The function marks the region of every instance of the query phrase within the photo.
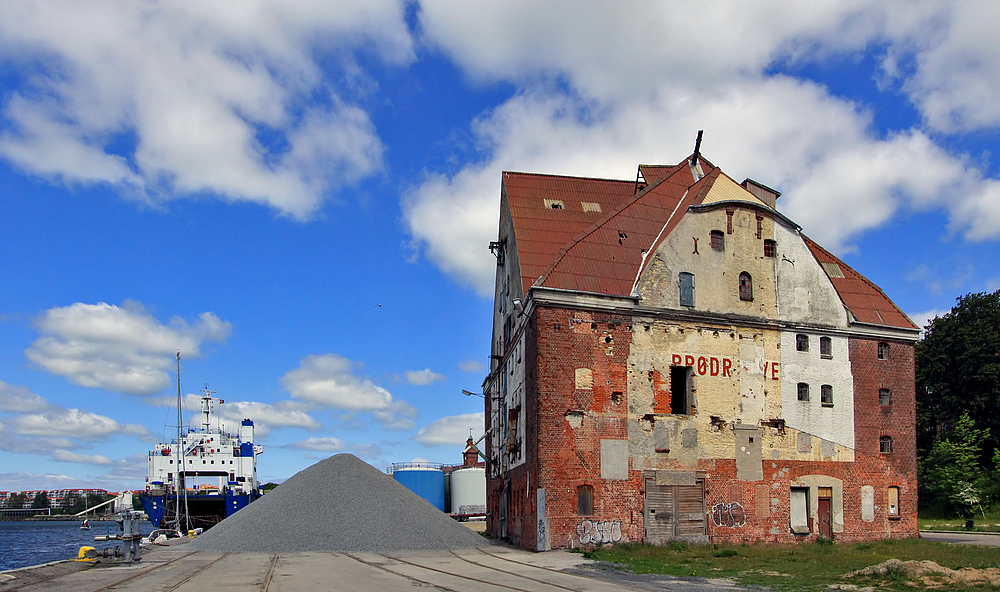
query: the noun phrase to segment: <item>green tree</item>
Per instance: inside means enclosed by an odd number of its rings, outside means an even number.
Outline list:
[[[1000,443],[1000,415],[997,411],[1000,404],[1000,290],[992,293],[975,293],[962,296],[950,312],[931,321],[926,329],[924,337],[916,346],[916,384],[918,436],[918,446],[921,456],[926,455],[935,444],[937,434],[948,429],[962,414],[969,414],[975,421],[977,427],[990,429],[990,437],[985,441],[987,453],[982,458],[988,461]]]
[[[968,414],[962,414],[947,431],[941,432],[936,439],[929,454],[919,461],[920,482],[929,503],[946,512],[968,516],[984,503],[984,496],[989,486],[989,479],[980,467],[981,446],[989,434],[989,429],[977,429],[973,420]]]
[[[23,493],[17,493],[11,495],[8,502],[8,508],[18,509],[23,507],[26,497]]]
[[[42,509],[47,508],[49,504],[48,502],[47,491],[39,491],[35,496],[32,505],[32,509]]]

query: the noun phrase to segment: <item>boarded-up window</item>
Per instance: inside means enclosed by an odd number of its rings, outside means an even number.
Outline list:
[[[687,272],[681,272],[679,276],[680,306],[694,306],[694,275]]]
[[[890,389],[882,388],[884,389],[879,389],[879,406],[886,406],[890,405]]]
[[[582,516],[589,516],[593,515],[593,487],[590,485],[581,485],[577,487],[577,515]]]
[[[888,488],[888,513],[889,517],[900,517],[899,498],[899,487],[893,486]]]
[[[808,488],[792,488],[790,502],[790,523],[791,531],[796,534],[806,534],[810,532],[809,521],[808,494]]]

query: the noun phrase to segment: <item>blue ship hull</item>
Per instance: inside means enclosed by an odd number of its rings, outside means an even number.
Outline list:
[[[259,498],[261,494],[234,494],[227,491],[224,495],[216,494],[187,495],[187,506],[191,527],[207,529],[243,508],[253,501]],[[173,528],[175,521],[174,513],[177,506],[177,495],[153,495],[147,492],[139,494],[138,497],[151,523],[157,528]],[[184,502],[182,498],[181,503],[183,511]]]

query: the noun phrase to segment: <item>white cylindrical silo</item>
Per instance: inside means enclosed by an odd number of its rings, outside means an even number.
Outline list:
[[[479,467],[470,467],[456,470],[451,473],[450,491],[451,495],[451,515],[482,515],[486,513],[486,479],[485,468]]]

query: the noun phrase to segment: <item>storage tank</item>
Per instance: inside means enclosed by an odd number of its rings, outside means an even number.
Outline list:
[[[413,492],[433,505],[441,511],[445,512],[445,475],[440,464],[432,463],[394,463],[391,468],[392,474],[395,479]]]
[[[455,470],[451,474],[451,515],[484,515],[486,511],[486,478],[485,467],[469,467]]]

